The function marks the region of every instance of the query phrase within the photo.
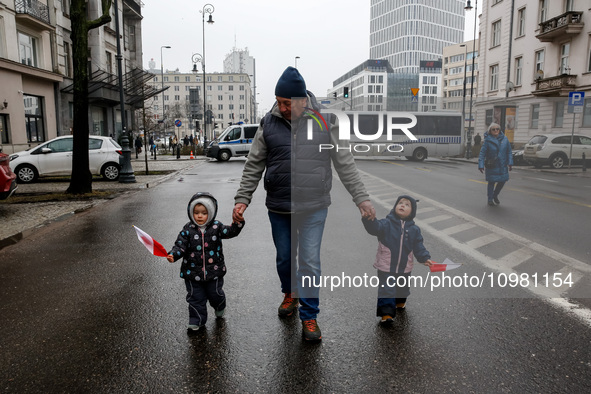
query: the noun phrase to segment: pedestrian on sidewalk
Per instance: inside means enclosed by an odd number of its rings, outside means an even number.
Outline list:
[[[406,300],[410,293],[409,278],[413,268],[414,258],[419,262],[430,267],[433,263],[430,259],[430,254],[424,246],[420,229],[414,222],[417,210],[417,200],[407,195],[401,195],[397,200],[389,214],[384,219],[378,220],[363,217],[362,222],[366,230],[370,234],[378,237],[378,248],[374,265],[377,270],[377,274],[379,281],[377,306],[376,315],[381,318],[380,324],[389,325],[393,323],[397,310],[404,310],[406,306]]]
[[[190,200],[187,211],[190,221],[184,226],[177,239],[174,246],[168,253],[167,260],[171,263],[182,258],[180,277],[185,280],[187,295],[186,299],[189,305],[189,320],[188,331],[197,331],[203,327],[207,320],[207,300],[214,309],[216,318],[222,318],[225,312],[226,304],[226,298],[223,286],[226,269],[221,240],[236,237],[241,231],[245,223],[244,220],[234,222],[229,226],[224,225],[216,219],[218,208],[217,200],[210,194],[205,192],[196,193]]]
[[[338,141],[338,124],[330,124],[330,132],[321,129],[319,124],[313,121],[312,140],[307,139],[307,127],[310,107],[315,111],[321,110],[313,94],[306,90],[305,81],[296,68],[288,67],[279,78],[275,89],[276,103],[262,120],[254,138],[243,172],[239,189],[236,194],[233,215],[234,221],[241,221],[264,172],[265,176],[266,202],[276,253],[276,265],[284,298],[278,310],[279,317],[292,316],[300,303],[299,313],[303,329],[302,333],[305,340],[316,342],[321,340],[321,332],[316,320],[319,310],[319,287],[303,288],[302,276],[312,277],[318,283],[321,270],[320,254],[321,242],[328,210],[332,180],[331,162],[364,218],[375,218],[375,211],[356,168],[351,152],[347,149],[333,150],[319,150],[319,144],[345,145],[345,141]],[[294,169],[290,163],[297,161],[298,165]]]
[[[150,136],[149,142],[150,148],[151,156],[154,156],[155,147],[154,142],[153,136]]]
[[[142,149],[143,144],[140,136],[138,135],[135,141],[136,159],[138,159],[139,152],[140,154]]]
[[[487,188],[487,197],[489,207],[501,204],[498,196],[504,185],[509,179],[509,173],[512,169],[513,163],[512,151],[511,146],[507,138],[501,130],[499,124],[495,123],[491,123],[488,130],[484,135],[484,141],[479,155],[478,168],[481,173],[485,173],[485,178],[488,183]]]

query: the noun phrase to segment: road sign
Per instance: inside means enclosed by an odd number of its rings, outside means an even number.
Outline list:
[[[177,120],[179,119],[175,120],[175,122],[174,122],[176,127],[181,127],[182,123],[181,120]]]
[[[585,93],[580,91],[576,91],[574,92],[569,92],[568,107],[568,113],[583,113]]]
[[[418,88],[411,88],[411,93],[412,91],[413,96],[417,96],[418,93],[420,89]]]
[[[411,103],[418,103],[418,97],[416,96],[412,96],[411,101]]]

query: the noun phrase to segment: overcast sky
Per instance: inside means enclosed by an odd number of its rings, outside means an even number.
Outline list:
[[[215,24],[205,24],[205,38],[206,72],[223,72],[223,59],[235,47],[241,49],[247,48],[256,61],[256,78],[259,112],[264,112],[272,107],[276,81],[287,66],[294,66],[296,56],[300,56],[296,65],[306,81],[307,88],[320,97],[325,96],[333,81],[369,58],[369,0],[303,0],[286,2],[275,0],[214,0],[209,2],[216,8],[212,15]],[[156,63],[156,69],[160,69],[161,46],[172,46],[162,50],[164,69],[174,70],[178,68],[180,72],[190,72],[192,68],[191,55],[203,52],[202,32],[203,28],[201,11],[206,2],[191,0],[144,0],[142,30],[144,68],[148,68],[148,62],[153,58]],[[473,39],[474,11],[466,13],[466,39]]]

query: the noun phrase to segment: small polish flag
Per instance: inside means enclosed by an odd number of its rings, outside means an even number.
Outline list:
[[[133,226],[137,234],[137,236],[140,241],[153,255],[161,257],[166,257],[168,254],[164,246],[155,240],[148,234],[142,230],[135,226]]]
[[[443,263],[439,263],[433,262],[434,263],[430,268],[430,272],[439,272],[448,271],[459,267],[463,264],[457,263],[455,263],[450,260],[446,258]]]

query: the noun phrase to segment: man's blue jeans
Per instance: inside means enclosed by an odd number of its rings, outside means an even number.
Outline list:
[[[303,213],[291,214],[280,214],[268,211],[272,230],[272,234],[277,253],[276,258],[277,270],[280,280],[283,293],[295,292],[300,299],[300,320],[316,319],[319,309],[319,288],[313,284],[319,284],[321,272],[320,251],[324,227],[328,209],[322,209]]]

